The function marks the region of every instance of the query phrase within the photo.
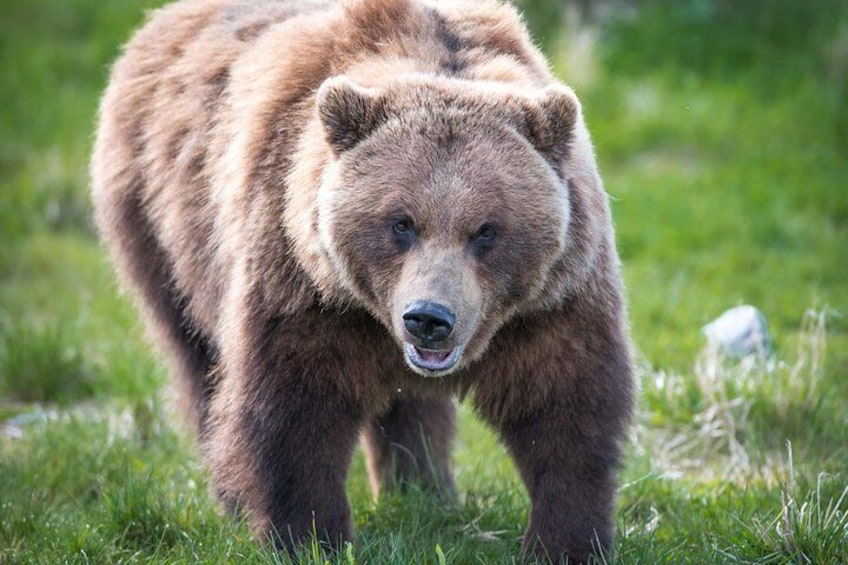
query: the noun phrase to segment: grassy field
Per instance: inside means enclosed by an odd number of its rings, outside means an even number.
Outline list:
[[[559,25],[550,13],[529,13],[560,76],[575,86],[582,99],[613,205],[640,362],[641,396],[620,491],[615,563],[848,563],[848,67],[848,8],[835,0],[732,3],[728,0],[688,0],[680,2],[647,1],[614,17],[599,15],[589,26]],[[3,0],[0,22],[0,472],[0,563],[107,562],[276,562],[284,560],[253,543],[243,523],[217,514],[194,448],[170,412],[164,371],[144,342],[138,319],[117,287],[90,225],[86,170],[97,102],[111,59],[153,0]],[[323,556],[317,548],[304,548],[304,562],[377,563],[510,563],[518,553],[528,498],[501,446],[464,406],[455,463],[463,501],[448,509],[420,493],[372,502],[361,456],[355,459],[348,485],[359,539],[341,556]],[[728,307],[752,302],[767,315],[775,344],[774,358],[735,363],[706,352],[699,328]]]

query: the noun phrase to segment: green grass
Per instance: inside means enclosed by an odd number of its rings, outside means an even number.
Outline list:
[[[734,3],[727,0],[649,1],[634,15],[594,21],[590,29],[556,25],[550,6],[527,1],[558,73],[574,84],[581,96],[613,207],[640,364],[641,395],[620,491],[616,553],[609,561],[619,563],[848,563],[848,212],[848,9],[835,0]],[[148,349],[139,320],[122,296],[90,226],[86,171],[97,102],[111,58],[153,1],[6,0],[0,24],[0,361],[0,562],[281,562],[283,558],[254,543],[243,523],[217,513],[192,441],[184,436],[170,406],[164,371]],[[361,455],[355,458],[348,485],[358,535],[356,544],[336,557],[305,547],[305,563],[510,563],[518,552],[529,501],[507,455],[467,406],[463,408],[455,462],[462,502],[448,509],[419,491],[372,502]],[[755,303],[767,316],[777,348],[773,360],[741,364],[705,352],[699,328],[727,308],[740,303]]]

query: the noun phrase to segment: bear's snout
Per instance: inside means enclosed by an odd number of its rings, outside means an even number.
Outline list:
[[[406,330],[413,336],[419,339],[426,344],[438,343],[447,339],[453,331],[456,321],[456,315],[452,310],[441,304],[426,300],[418,300],[408,305],[402,316]]]
[[[457,336],[457,315],[453,309],[443,304],[430,300],[419,299],[408,304],[401,315],[406,335],[403,345],[404,355],[409,366],[418,373],[429,377],[446,375],[458,367],[465,345],[453,343]]]

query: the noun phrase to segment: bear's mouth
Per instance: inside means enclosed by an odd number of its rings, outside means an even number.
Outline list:
[[[438,350],[421,348],[409,343],[404,343],[404,349],[405,357],[408,363],[415,370],[420,373],[424,372],[425,376],[441,376],[455,367],[459,361],[462,351],[462,347],[456,347],[446,350]]]

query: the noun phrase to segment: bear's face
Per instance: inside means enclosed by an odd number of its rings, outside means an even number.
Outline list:
[[[457,370],[481,355],[497,330],[524,305],[544,292],[549,270],[563,255],[570,218],[568,191],[551,164],[557,157],[557,135],[565,143],[573,118],[570,93],[561,93],[567,100],[558,100],[560,115],[550,117],[538,102],[500,94],[408,87],[374,92],[337,78],[319,94],[319,110],[335,155],[323,173],[318,200],[318,226],[321,243],[345,288],[380,319],[396,339],[413,371],[426,376],[442,376]],[[551,118],[562,131],[551,131]]]

